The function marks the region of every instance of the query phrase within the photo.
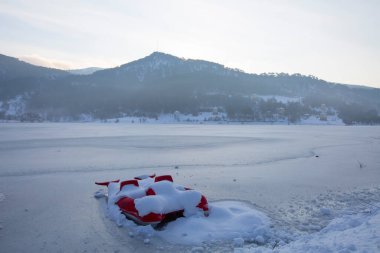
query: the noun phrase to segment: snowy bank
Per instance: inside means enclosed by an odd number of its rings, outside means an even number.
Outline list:
[[[301,236],[291,243],[270,249],[265,247],[255,247],[237,250],[238,252],[253,253],[270,253],[268,252],[289,253],[299,252],[306,253],[337,252],[341,253],[358,252],[363,252],[371,253],[380,252],[380,204],[374,205],[372,210],[366,209],[362,213],[349,215],[333,219],[330,224],[320,231],[312,234]]]

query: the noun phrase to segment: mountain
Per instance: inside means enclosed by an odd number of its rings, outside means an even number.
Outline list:
[[[15,58],[0,54],[0,81],[2,82],[11,80],[15,79],[28,78],[39,78],[56,79],[56,78],[68,75],[66,71],[55,69],[42,67],[33,65],[19,60]]]
[[[27,92],[31,92],[36,89],[36,86],[41,85],[52,80],[55,80],[70,74],[65,71],[56,69],[48,68],[37,66],[21,61],[16,58],[11,57],[0,54],[0,98],[10,98],[23,93]]]
[[[320,93],[325,93],[340,97],[341,95],[350,101],[361,100],[362,95],[367,98],[374,94],[372,102],[376,103],[379,95],[379,89],[362,86],[346,85],[342,85],[334,83],[330,83],[312,76],[306,76],[299,74],[288,75],[284,73],[268,74],[249,74],[237,69],[227,68],[220,64],[201,60],[184,59],[167,54],[156,52],[146,57],[120,66],[115,68],[107,69],[97,72],[85,79],[80,80],[84,83],[91,83],[91,85],[103,85],[127,88],[149,86],[150,88],[165,87],[170,88],[182,86],[183,90],[189,87],[194,92],[204,93],[237,94],[248,94],[246,93],[265,95],[278,95],[294,97],[303,97]]]
[[[167,80],[174,77],[179,76],[185,77],[186,74],[197,73],[202,72],[216,74],[227,75],[233,72],[233,70],[226,68],[222,65],[205,61],[179,58],[168,54],[157,52],[155,52],[146,57],[120,66],[115,68],[106,69],[95,73],[88,80],[97,84],[104,84],[104,83],[116,85],[123,85],[127,83],[130,85],[137,85],[146,84],[162,80]]]
[[[66,71],[72,74],[79,75],[88,75],[92,74],[97,71],[102,70],[105,68],[93,67],[87,67],[89,68],[78,69],[74,69],[68,70]]]
[[[16,74],[11,78],[2,76],[4,72],[0,72],[0,99],[22,96],[25,104],[24,112],[31,112],[53,120],[63,116],[75,119],[79,115],[86,114],[96,118],[107,118],[125,115],[146,115],[156,117],[161,113],[172,113],[176,111],[195,114],[215,108],[228,114],[229,119],[260,120],[267,120],[279,115],[296,121],[305,115],[316,115],[322,113],[338,114],[346,123],[375,123],[379,120],[380,102],[380,89],[331,83],[314,77],[297,74],[290,75],[285,73],[269,74],[249,74],[237,69],[228,68],[220,64],[201,60],[186,59],[159,52],[155,52],[150,55],[138,60],[117,67],[97,71],[88,75],[73,75],[66,72],[34,66],[8,57]],[[287,102],[270,99],[268,97],[284,97]],[[18,80],[18,76],[23,77],[22,81]]]

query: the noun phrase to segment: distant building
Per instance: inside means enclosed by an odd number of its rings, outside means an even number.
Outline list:
[[[327,106],[325,104],[321,104],[321,112],[325,114],[326,114],[328,110]]]
[[[173,114],[175,120],[180,121],[180,112],[179,111],[175,111]]]
[[[328,109],[326,105],[325,104],[321,104],[321,112],[319,117],[321,121],[327,121],[327,113]]]
[[[214,107],[212,111],[213,115],[218,115],[218,107]]]
[[[324,114],[320,114],[319,119],[322,121],[327,121],[327,116]]]
[[[277,108],[277,113],[280,115],[284,115],[285,111],[285,108],[284,107],[281,107]]]

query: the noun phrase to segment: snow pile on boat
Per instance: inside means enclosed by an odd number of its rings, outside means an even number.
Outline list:
[[[196,206],[200,203],[201,197],[201,193],[194,191],[188,191],[178,190],[179,186],[175,187],[174,183],[167,181],[162,181],[151,185],[150,189],[151,188],[157,195],[143,197],[135,200],[136,208],[141,216],[147,215],[152,212],[155,213],[169,213],[174,211],[184,209],[184,216],[189,216],[195,214],[199,210]]]
[[[189,216],[201,211],[207,216],[208,214],[208,206],[207,199],[199,192],[173,183],[173,178],[169,175],[160,176],[150,175],[143,175],[145,176],[135,178],[131,180],[127,180],[119,183],[119,180],[110,182],[97,182],[98,185],[108,186],[109,192],[109,204],[116,203],[123,214],[129,218],[142,225],[156,225],[165,222],[169,219],[173,219],[184,216]]]
[[[140,236],[145,240],[153,236],[161,238],[173,244],[192,245],[200,245],[203,243],[235,243],[244,244],[244,240],[258,240],[264,243],[270,236],[270,222],[268,217],[264,214],[252,208],[248,204],[236,201],[222,201],[213,203],[208,205],[208,217],[205,216],[203,210],[196,208],[202,197],[201,193],[167,181],[155,182],[153,178],[147,177],[138,181],[138,187],[132,184],[120,187],[120,182],[110,182],[108,185],[108,193],[102,189],[95,193],[95,197],[100,198],[108,195],[107,208],[107,213],[108,217],[115,221],[119,226],[128,228],[130,236]],[[162,230],[156,230],[151,226],[140,226],[129,220],[123,215],[116,202],[124,197],[135,198],[135,206],[140,216],[146,215],[150,213],[159,213],[163,214],[178,210],[183,210],[183,216],[169,223]],[[155,195],[146,195],[147,190],[153,189]]]

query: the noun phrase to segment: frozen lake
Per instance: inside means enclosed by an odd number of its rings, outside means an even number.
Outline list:
[[[145,245],[142,238],[130,238],[128,229],[118,227],[104,215],[105,201],[95,199],[92,194],[100,188],[93,181],[100,181],[130,178],[144,173],[171,174],[176,182],[201,191],[210,201],[237,200],[245,202],[272,217],[273,229],[289,231],[289,238],[295,235],[319,231],[335,217],[348,209],[356,211],[380,201],[380,127],[354,126],[275,126],[231,125],[135,125],[119,124],[72,123],[11,124],[0,124],[0,252],[123,252],[188,251],[193,247],[169,244],[153,236],[149,244]],[[210,247],[213,251],[232,251],[228,244],[222,248]]]

